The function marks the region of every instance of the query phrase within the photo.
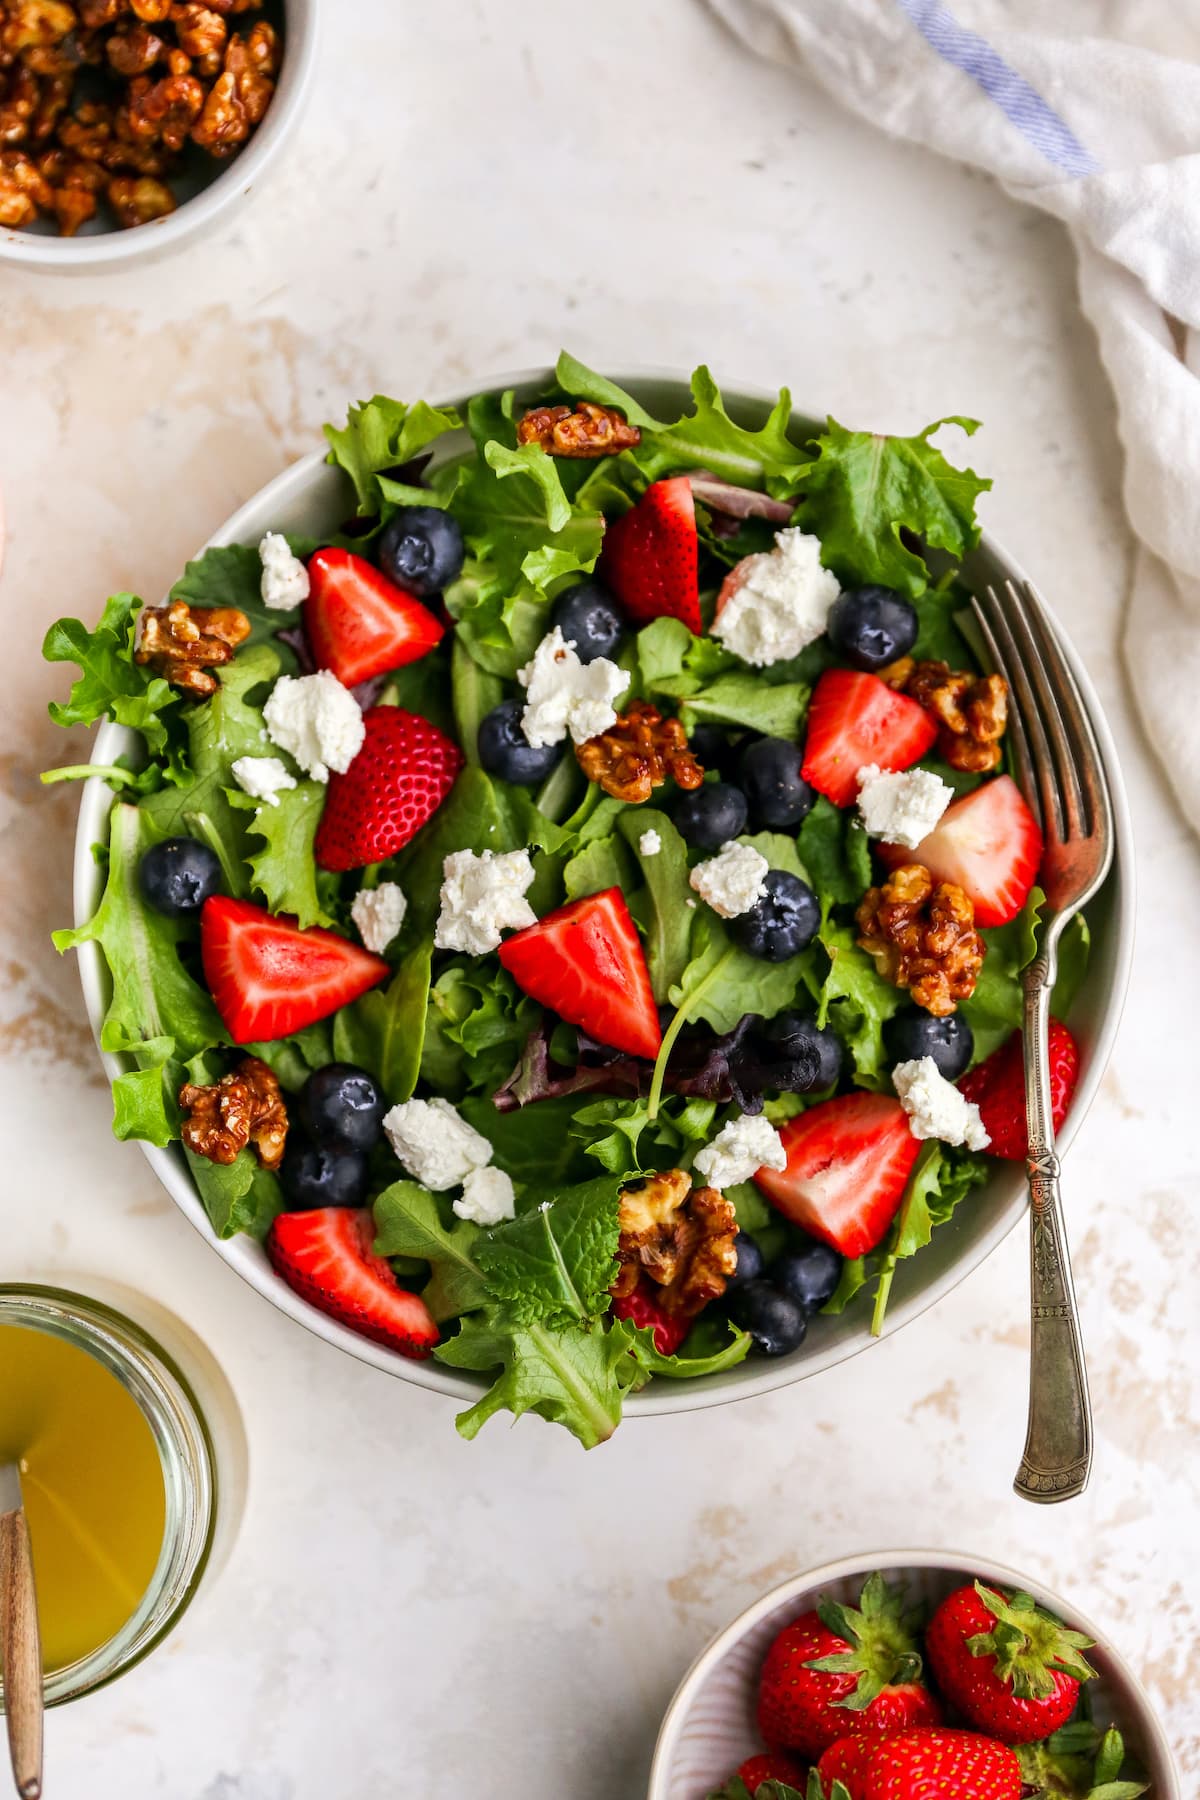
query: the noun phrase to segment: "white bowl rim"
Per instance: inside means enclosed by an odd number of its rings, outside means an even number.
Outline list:
[[[942,1299],[981,1265],[1027,1214],[1020,1194],[996,1216],[970,1263],[961,1259],[919,1292],[891,1302],[885,1331],[878,1341],[864,1331],[857,1342],[833,1344],[795,1364],[788,1358],[739,1365],[736,1384],[714,1388],[705,1380],[657,1380],[624,1400],[625,1418],[684,1413],[761,1396],[849,1360],[910,1323]],[[466,1375],[435,1362],[411,1360],[352,1331],[302,1299],[266,1263],[258,1243],[242,1235],[216,1239],[196,1188],[170,1152],[139,1140],[139,1147],[184,1215],[228,1265],[283,1313],[355,1358],[421,1387],[472,1405],[484,1389]],[[1057,1143],[1061,1155],[1069,1148],[1096,1094],[1110,1056],[1126,998],[1132,961],[1135,901],[1132,829],[1128,801],[1113,738],[1086,669],[1055,619],[1059,641],[1081,688],[1110,784],[1116,839],[1114,866],[1119,900],[1112,927],[1116,951],[1111,992],[1069,1115]],[[73,893],[75,924],[82,924],[94,911],[97,871],[90,845],[102,836],[114,795],[100,778],[84,782],[75,841]],[[326,464],[326,451],[315,450],[291,465],[247,500],[210,537],[203,548],[244,541],[249,522],[265,511],[281,512]],[[99,946],[88,941],[77,952],[85,1005],[97,1047],[104,1010],[103,964]],[[432,406],[457,406],[472,394],[543,382],[554,372],[545,366],[500,373],[477,385],[431,399]],[[628,389],[654,380],[686,383],[688,376],[677,369],[633,364],[609,377]],[[754,384],[725,382],[722,389],[727,401],[771,406],[778,395]],[[106,762],[116,753],[125,729],[105,720],[93,744],[93,761]],[[994,549],[1019,580],[1025,578],[1019,565],[985,532],[980,547]],[[100,1049],[101,1060],[111,1081],[124,1070],[121,1058]],[[808,418],[824,418],[793,399],[793,413]]]
[[[986,1556],[930,1549],[898,1549],[848,1555],[787,1579],[771,1589],[718,1630],[686,1670],[662,1719],[651,1766],[646,1800],[668,1800],[669,1767],[697,1689],[729,1651],[757,1623],[786,1602],[844,1579],[881,1570],[919,1569],[971,1575],[984,1581],[1032,1594],[1035,1600],[1076,1629],[1092,1638],[1114,1668],[1137,1707],[1147,1753],[1152,1745],[1166,1775],[1166,1785],[1152,1800],[1183,1800],[1174,1756],[1160,1719],[1141,1681],[1113,1645],[1107,1633],[1076,1606],[1047,1585]]]
[[[263,121],[244,148],[201,189],[163,218],[127,229],[115,228],[97,234],[72,237],[43,235],[9,227],[0,228],[0,263],[45,272],[86,273],[126,267],[145,258],[156,258],[193,236],[244,199],[273,163],[301,113],[315,74],[319,32],[320,0],[285,0],[285,39],[277,88]]]

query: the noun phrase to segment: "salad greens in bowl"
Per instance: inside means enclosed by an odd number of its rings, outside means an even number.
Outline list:
[[[1005,685],[982,660],[964,608],[970,585],[1020,574],[979,532],[974,503],[990,484],[951,460],[933,426],[912,439],[852,431],[745,392],[723,397],[709,374],[608,379],[563,354],[558,365],[441,405],[373,398],[227,523],[157,607],[115,595],[94,628],[66,619],[50,628],[44,654],[80,670],[57,721],[101,724],[91,761],[46,776],[85,779],[76,855],[76,925],[55,940],[79,953],[87,1006],[113,1086],[115,1135],[138,1140],[182,1210],[259,1291],[334,1344],[465,1403],[458,1428],[470,1437],[496,1411],[539,1412],[593,1447],[628,1413],[680,1410],[755,1393],[831,1365],[922,1311],[986,1256],[1024,1212],[1020,971],[1037,949],[1040,837],[1007,766]],[[1104,892],[1064,940],[1052,1048],[1056,1109],[1068,1142],[1098,1084],[1116,1027],[1131,950],[1128,825],[1112,744],[1085,675],[1073,657],[1115,795],[1119,853]]]

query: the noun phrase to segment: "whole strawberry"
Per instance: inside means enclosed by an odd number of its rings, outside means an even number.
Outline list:
[[[817,1772],[826,1795],[830,1792],[835,1781],[842,1784],[850,1800],[866,1800],[866,1785],[869,1766],[875,1750],[888,1739],[889,1733],[881,1729],[864,1729],[853,1734],[839,1739],[825,1749],[817,1763]]]
[[[863,1800],[1020,1800],[1023,1785],[1020,1765],[1014,1750],[992,1739],[968,1731],[944,1729],[921,1730],[887,1739],[870,1757]]]
[[[837,1739],[860,1727],[900,1730],[941,1721],[939,1705],[921,1679],[921,1660],[917,1647],[914,1616],[905,1606],[901,1589],[891,1589],[878,1572],[867,1579],[857,1610],[826,1599],[781,1631],[768,1650],[759,1679],[758,1724],[764,1741],[816,1758]]]
[[[749,1794],[754,1797],[763,1785],[769,1782],[782,1783],[794,1789],[800,1790],[805,1781],[805,1770],[793,1759],[780,1751],[772,1751],[758,1754],[747,1759],[738,1767],[737,1774]]]
[[[365,740],[345,772],[332,774],[313,849],[318,867],[339,872],[387,859],[408,843],[444,800],[463,764],[463,755],[455,743],[423,717],[392,705],[378,704],[364,714]]]
[[[1062,1727],[1074,1711],[1081,1683],[1096,1673],[1080,1653],[1093,1644],[1085,1635],[1068,1629],[1022,1592],[1007,1595],[978,1583],[955,1590],[937,1608],[926,1631],[926,1650],[936,1679],[947,1700],[973,1724],[1011,1745],[1041,1740]]]

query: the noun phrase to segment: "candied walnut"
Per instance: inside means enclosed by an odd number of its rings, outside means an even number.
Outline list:
[[[54,200],[51,188],[33,161],[19,150],[0,151],[0,226],[19,227],[32,223],[41,211],[50,209]]]
[[[69,75],[54,75],[41,78],[38,104],[32,120],[31,136],[35,143],[43,143],[53,136],[60,120],[70,103],[76,75],[73,70]]]
[[[122,228],[130,228],[149,223],[172,212],[176,205],[175,198],[165,184],[149,175],[115,174],[109,179],[105,194]],[[194,683],[177,681],[176,685],[193,687]]]
[[[95,214],[98,194],[105,185],[106,173],[96,164],[74,156],[60,149],[53,149],[42,153],[38,160],[38,166],[53,191],[52,205],[63,236],[72,236],[80,225]]]
[[[134,659],[140,664],[151,666],[172,684],[188,692],[207,697],[216,691],[218,684],[210,669],[231,662],[235,648],[250,634],[250,624],[245,614],[235,608],[193,608],[180,599],[163,608],[149,608],[144,612],[141,640]]]
[[[878,678],[895,691],[903,691],[916,665],[914,657],[906,655],[887,665],[878,671]]]
[[[587,778],[598,783],[607,793],[628,803],[642,803],[670,775],[683,790],[700,787],[705,772],[690,750],[682,724],[674,717],[664,718],[651,703],[635,700],[607,731],[576,746],[577,761]]]
[[[937,882],[923,866],[911,863],[894,871],[882,887],[869,888],[857,910],[858,944],[872,956],[882,977],[911,992],[913,1000],[936,1017],[946,1016],[973,993],[986,948],[974,924],[974,905],[962,888],[950,882]]]
[[[78,107],[73,116],[62,121],[58,133],[59,144],[77,156],[93,162],[102,162],[110,150],[113,132],[113,110],[105,103],[89,102]]]
[[[735,1272],[737,1223],[734,1209],[719,1191],[710,1187],[693,1188],[690,1174],[674,1169],[633,1181],[620,1191],[619,1208],[618,1277],[611,1290],[616,1298],[630,1295],[642,1273],[663,1290],[660,1299],[667,1313],[689,1320],[724,1292],[728,1276]]]
[[[155,82],[143,75],[130,82],[128,105],[118,114],[117,128],[120,138],[135,144],[161,144],[165,150],[175,152],[182,148],[205,104],[205,90],[198,78],[186,73],[170,73]]]
[[[1000,743],[1007,725],[1007,683],[998,673],[979,677],[968,671],[952,671],[944,661],[921,661],[914,664],[905,682],[905,691],[937,719],[939,727],[938,753],[956,769],[979,773],[990,772],[1001,763]]]
[[[83,26],[91,30],[96,30],[112,23],[130,11],[129,0],[78,0],[80,18]]]
[[[14,52],[37,47],[56,45],[74,29],[77,19],[74,7],[59,0],[5,0],[0,27],[0,45],[4,50]]]
[[[229,30],[221,14],[208,5],[177,1],[171,8],[171,20],[175,27],[177,41],[181,49],[195,60],[195,73],[210,80],[220,72]]]
[[[139,21],[149,24],[163,23],[169,18],[172,0],[129,0],[130,8]]]
[[[34,117],[41,98],[40,84],[36,75],[24,64],[17,64],[5,78],[0,78],[0,145],[16,146],[25,143],[31,135]]]
[[[166,55],[166,41],[142,21],[134,21],[115,31],[106,41],[105,52],[108,63],[117,74],[127,77],[135,77],[146,73]]]
[[[187,1115],[181,1127],[182,1141],[194,1154],[221,1165],[230,1165],[247,1145],[251,1144],[263,1169],[275,1170],[282,1160],[288,1128],[288,1117],[278,1081],[270,1067],[256,1057],[246,1057],[230,1072],[211,1085],[184,1084],[177,1099]]]
[[[563,405],[537,407],[527,411],[518,423],[517,434],[519,444],[538,443],[548,454],[567,458],[597,458],[618,453],[640,443],[640,430],[629,423],[617,409],[582,401],[573,408]]]

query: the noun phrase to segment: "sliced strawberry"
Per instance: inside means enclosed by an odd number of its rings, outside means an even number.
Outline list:
[[[273,916],[260,906],[218,894],[205,901],[200,920],[200,946],[204,976],[222,1020],[235,1044],[284,1038],[351,1002],[390,974],[389,964],[333,931],[315,927],[302,930],[290,919]]]
[[[799,1791],[806,1778],[804,1768],[794,1759],[779,1751],[769,1751],[752,1756],[739,1765],[736,1773],[751,1796],[756,1795],[760,1786],[769,1781],[785,1784]]]
[[[701,629],[698,581],[698,545],[693,494],[688,477],[682,476],[653,483],[630,511],[608,524],[598,573],[617,598],[628,617],[640,625],[662,616],[676,617],[697,634]]]
[[[938,726],[931,716],[911,698],[891,690],[877,675],[844,669],[830,669],[820,676],[810,702],[802,776],[840,808],[850,805],[858,795],[857,770],[871,764],[886,772],[903,771],[917,762],[936,742]]]
[[[875,846],[888,868],[913,863],[924,865],[937,880],[952,882],[963,888],[974,903],[976,924],[985,928],[1009,923],[1022,909],[1035,882],[1042,861],[1043,841],[1041,830],[1014,781],[1005,775],[984,782],[980,787],[952,802],[933,831],[913,850],[881,843]]]
[[[423,1300],[400,1286],[388,1262],[373,1253],[374,1225],[371,1209],[330,1207],[278,1214],[271,1226],[264,1246],[274,1269],[293,1290],[325,1313],[363,1335],[415,1359],[427,1358],[440,1333]]]
[[[364,714],[365,739],[346,772],[330,776],[328,794],[313,848],[318,866],[337,872],[357,868],[388,858],[410,841],[446,797],[464,761],[455,743],[423,717],[394,706],[377,705]]]
[[[331,670],[343,684],[350,687],[424,657],[444,636],[444,627],[417,598],[392,584],[367,560],[345,549],[322,548],[309,559],[310,593],[304,607],[304,629],[317,667]]]
[[[958,1082],[959,1090],[979,1107],[981,1119],[990,1136],[989,1154],[1008,1160],[1025,1161],[1028,1148],[1022,1037],[1016,1032],[1000,1047]],[[1055,1131],[1060,1130],[1077,1086],[1080,1062],[1078,1047],[1065,1023],[1051,1018],[1049,1032],[1050,1090]]]
[[[603,1044],[639,1057],[655,1058],[661,1045],[661,1028],[642,947],[621,890],[615,886],[561,907],[501,943],[498,959],[526,993]]]
[[[882,1239],[898,1208],[919,1147],[900,1102],[888,1096],[861,1091],[824,1101],[785,1123],[779,1132],[789,1160],[783,1172],[762,1167],[753,1178],[774,1206],[802,1229],[832,1246],[849,1259],[872,1250]]]
[[[649,1281],[643,1278],[631,1295],[614,1298],[611,1309],[616,1318],[631,1321],[640,1328],[652,1328],[655,1347],[662,1356],[673,1356],[686,1338],[689,1326],[688,1321],[667,1313]]]

